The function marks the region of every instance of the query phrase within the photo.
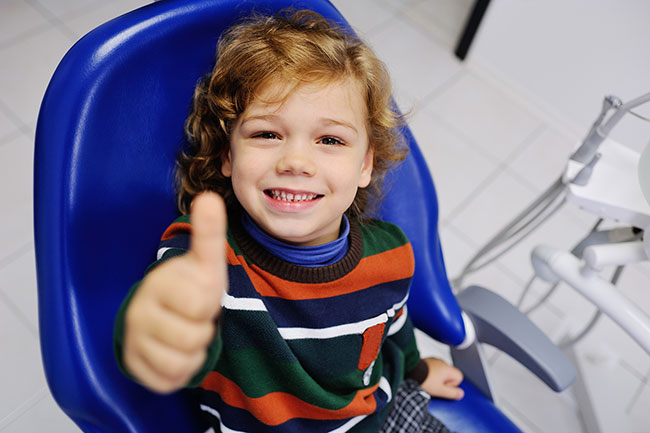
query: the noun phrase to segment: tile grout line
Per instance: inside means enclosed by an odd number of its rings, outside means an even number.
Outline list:
[[[0,432],[6,428],[12,424],[31,409],[47,397],[49,391],[47,386],[44,386],[33,395],[7,415],[0,421]]]
[[[33,325],[30,320],[5,292],[4,292],[0,286],[0,300],[13,312],[16,317],[38,341],[39,335],[38,328]],[[34,251],[34,247],[33,242],[30,241],[0,260],[0,271],[19,259],[31,251]]]
[[[625,413],[628,417],[643,393],[648,387],[644,381],[640,381],[630,400],[626,406]]]
[[[76,19],[88,13],[93,11],[95,8],[104,3],[100,0],[92,0],[79,8],[75,10],[66,13],[61,16],[57,16],[52,12],[38,0],[24,0],[31,4],[34,8],[39,10],[39,12],[45,18],[49,20],[50,17],[54,17],[56,19],[60,22],[72,19]]]
[[[16,139],[24,134],[24,132],[19,129],[14,129],[14,130],[10,132],[5,135],[0,135],[0,148],[4,145]]]
[[[646,268],[640,266],[636,268],[637,270],[645,275],[650,278],[650,269],[646,269]]]
[[[453,52],[454,47],[449,47],[446,41],[441,39],[426,29],[422,28],[419,23],[409,16],[405,8],[399,11],[398,16],[402,21],[418,31],[422,35],[432,42],[440,48],[441,48],[456,60],[455,54],[454,56]],[[408,6],[410,7],[414,6],[418,4],[423,3],[423,1],[418,1]]]
[[[22,121],[16,113],[14,113],[0,98],[0,110],[10,121],[14,123],[16,130],[25,133],[30,130],[29,126]]]
[[[20,258],[29,251],[34,250],[34,242],[30,240],[29,242],[25,243],[16,249],[5,256],[0,258],[0,270],[14,262]]]
[[[500,164],[501,160],[493,154],[474,142],[475,141],[466,135],[460,130],[436,113],[429,110],[423,106],[422,111],[428,116],[429,116],[435,120],[442,126],[446,128],[448,132],[466,144],[479,154],[498,166]],[[434,100],[428,102],[433,102]]]
[[[474,190],[469,193],[466,198],[459,203],[455,208],[453,208],[445,218],[443,222],[445,223],[449,223],[470,204],[479,193],[483,191],[496,180],[496,178],[504,172],[504,168],[507,167],[504,163],[492,154],[488,154],[485,150],[474,144],[473,140],[466,136],[456,128],[438,116],[435,117],[452,131],[456,132],[456,136],[462,139],[475,150],[481,149],[481,154],[488,157],[497,164],[497,165]],[[509,170],[507,174],[511,174]],[[527,138],[531,136],[531,133]]]
[[[403,2],[398,6],[392,5],[389,1],[381,0],[377,0],[377,3],[383,5],[385,9],[389,10],[391,12],[395,15],[399,15],[401,13],[407,8],[417,4],[421,3],[426,0],[414,0]]]
[[[73,42],[75,42],[79,39],[79,35],[78,35],[67,26],[64,21],[63,21],[49,10],[38,2],[34,0],[23,0],[28,4],[40,14],[44,18],[55,28],[59,30],[69,39]]]
[[[58,17],[38,2],[33,0],[22,0],[43,18],[46,22],[21,33],[19,33],[7,40],[0,43],[0,51],[22,42],[54,28],[59,30],[68,38],[75,42],[79,39],[79,36],[70,29],[61,18]],[[90,4],[85,11],[76,11],[71,13],[64,17],[65,19],[78,17],[92,10]]]
[[[387,6],[382,6],[382,3],[380,3],[380,7],[383,7],[385,11],[393,15],[387,18],[383,21],[375,25],[368,30],[362,35],[361,39],[366,43],[370,45],[375,52],[375,48],[371,45],[369,41],[374,34],[384,28],[388,24],[392,22],[395,18],[397,13],[394,11],[389,11]]]
[[[527,135],[516,148],[509,153],[502,161],[504,163],[508,165],[512,162],[535,142],[545,131],[549,129],[549,125],[542,122],[540,122],[538,126]]]
[[[18,307],[4,292],[0,286],[0,302],[2,302],[13,312],[16,317],[38,341],[39,337],[38,329],[34,327],[34,326],[30,321],[21,311]]]
[[[542,135],[544,131],[553,126],[535,116],[534,113],[530,113],[538,123],[520,142],[516,147],[502,158],[495,155],[490,152],[447,121],[435,113],[430,113],[451,130],[455,132],[455,135],[471,146],[482,154],[488,156],[493,160],[499,164],[508,166],[513,160],[534,143],[537,138]],[[465,65],[463,69],[465,73],[464,76],[471,76],[482,82],[480,74]],[[488,82],[487,85],[501,92],[505,93],[503,89],[491,86]],[[514,105],[520,105],[518,100],[513,99]],[[531,185],[533,190],[537,190],[537,188]],[[531,182],[524,181],[528,184]]]
[[[463,68],[461,68],[450,77],[445,80],[445,81],[422,98],[419,102],[422,110],[429,104],[434,102],[438,96],[442,94],[458,82],[462,77],[466,75],[467,71]]]
[[[386,12],[390,16],[383,21],[375,25],[362,34],[362,40],[367,43],[369,43],[369,40],[374,33],[379,31],[394,20],[399,17],[402,12],[401,8],[397,8],[381,0],[380,0],[375,3]],[[356,27],[352,24],[351,24],[354,29]],[[418,2],[424,0],[417,0]]]
[[[494,262],[495,266],[507,275],[514,282],[522,285],[526,282],[520,278],[514,273],[510,271],[510,268],[504,265],[498,260]],[[453,223],[449,222],[444,226],[448,229],[468,243],[478,249],[478,247],[475,242],[464,234],[461,230],[456,227]],[[451,278],[453,279],[457,277]]]
[[[442,222],[444,224],[451,224],[454,219],[475,199],[477,195],[484,191],[490,185],[491,185],[502,172],[503,171],[501,167],[497,167],[488,174],[480,184],[476,187],[457,205],[449,212]]]
[[[500,396],[498,398],[502,406],[506,407],[510,411],[517,417],[520,421],[533,429],[535,433],[544,433],[544,431],[531,420],[520,411],[505,398]]]
[[[630,364],[624,359],[620,359],[619,362],[622,368],[626,370],[631,374],[639,381],[644,383],[648,383],[648,376],[647,376],[640,372],[633,366]]]
[[[538,96],[526,91],[523,88],[512,85],[502,76],[491,67],[469,56],[466,60],[468,68],[483,82],[504,93],[533,116],[548,124],[553,128],[576,141],[581,139],[585,134],[584,128],[569,123],[565,120],[553,114],[553,110],[549,107],[545,106]]]
[[[30,29],[17,34],[10,38],[4,41],[0,42],[0,51],[8,48],[40,34],[52,28],[52,23],[48,22],[39,25],[34,27]]]

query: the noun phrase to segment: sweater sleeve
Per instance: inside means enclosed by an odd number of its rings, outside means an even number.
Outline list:
[[[389,335],[387,338],[397,345],[402,350],[404,357],[404,366],[405,378],[410,378],[417,381],[418,383],[422,383],[428,374],[428,368],[425,362],[421,358],[417,345],[414,332],[414,327],[410,319],[406,306],[401,308],[397,313],[389,331]]]
[[[189,248],[189,238],[191,229],[187,217],[181,217],[172,224],[164,233],[158,251],[158,258],[145,270],[145,275],[167,260],[185,254]],[[114,353],[119,369],[130,379],[135,380],[125,367],[123,357],[123,350],[125,326],[125,318],[128,308],[142,281],[141,279],[131,287],[117,312],[114,324],[113,341]],[[197,386],[216,364],[221,353],[222,343],[217,318],[217,330],[215,338],[207,349],[207,355],[205,363],[195,374],[186,386],[191,387]]]

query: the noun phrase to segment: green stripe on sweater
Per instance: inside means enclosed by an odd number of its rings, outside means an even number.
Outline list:
[[[249,349],[229,350],[225,347],[217,364],[215,370],[237,384],[248,397],[257,398],[275,392],[282,392],[290,394],[306,402],[326,409],[337,410],[347,406],[353,399],[356,393],[355,388],[350,386],[347,393],[332,389],[326,389],[308,375],[298,362],[282,362],[256,349]],[[349,381],[349,378],[341,378],[341,382]]]
[[[359,224],[361,231],[363,240],[363,251],[362,258],[382,253],[404,245],[409,242],[401,229],[397,226],[393,224],[376,220],[370,220]]]

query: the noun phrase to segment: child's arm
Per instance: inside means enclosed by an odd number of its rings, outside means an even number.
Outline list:
[[[428,373],[425,380],[421,383],[421,388],[433,397],[438,397],[456,400],[462,399],[464,395],[464,391],[457,386],[463,381],[463,375],[461,371],[455,367],[449,365],[440,359],[434,358],[426,358],[422,360],[427,364],[428,369]]]
[[[223,202],[214,192],[197,196],[192,206],[192,236],[190,249],[187,254],[172,258],[155,268],[145,277],[126,310],[123,346],[123,362],[129,373],[142,384],[154,391],[162,393],[172,392],[185,386],[204,363],[207,349],[215,335],[215,320],[220,313],[222,296],[227,287],[227,269],[225,255],[226,212]]]

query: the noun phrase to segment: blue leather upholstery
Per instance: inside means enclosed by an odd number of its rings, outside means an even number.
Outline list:
[[[452,431],[458,433],[512,433],[521,431],[498,409],[494,406],[493,402],[485,397],[471,382],[463,381],[461,387],[466,394],[461,401],[451,401],[440,399],[432,399],[428,409]]]
[[[125,378],[117,369],[112,353],[112,326],[116,311],[131,283],[137,280],[154,257],[160,234],[176,215],[173,186],[175,157],[183,142],[183,126],[195,82],[211,68],[218,34],[236,19],[253,11],[275,11],[288,6],[308,7],[338,21],[345,21],[327,0],[294,1],[286,0],[249,1],[233,0],[170,0],[154,3],[107,23],[81,39],[66,55],[53,76],[43,101],[37,127],[35,159],[35,227],[41,344],[47,381],[58,404],[85,432],[177,432],[202,431],[189,414],[192,403],[183,392],[164,397],[153,394]],[[437,202],[432,180],[411,133],[405,131],[412,145],[408,161],[393,174],[394,186],[382,209],[382,216],[400,224],[413,242],[417,258],[416,274],[409,307],[417,326],[444,343],[459,344],[465,336],[459,308],[447,282],[437,229]],[[462,402],[433,401],[430,409],[458,432],[503,432],[519,431],[494,405],[470,384],[463,384],[467,394]]]
[[[463,342],[465,332],[460,309],[453,295],[446,273],[438,231],[438,206],[436,192],[429,170],[413,136],[408,128],[403,128],[402,132],[409,144],[410,150],[406,160],[387,176],[388,193],[382,202],[378,217],[397,224],[402,228],[412,243],[416,257],[416,268],[408,304],[409,311],[415,326],[439,341],[455,346]]]

